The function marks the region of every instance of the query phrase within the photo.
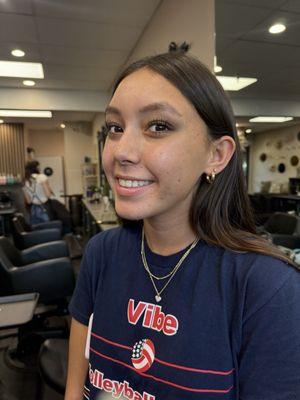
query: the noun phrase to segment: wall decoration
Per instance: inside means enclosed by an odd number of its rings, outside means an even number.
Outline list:
[[[276,170],[276,165],[274,164],[272,165],[271,165],[269,169],[270,171],[270,172],[274,173]]]
[[[283,138],[283,142],[285,143],[289,143],[293,142],[294,138],[294,133],[289,133]]]
[[[295,155],[291,157],[290,162],[292,166],[297,166],[299,162],[299,160],[298,156]]]
[[[283,173],[285,172],[286,167],[284,163],[280,163],[278,166],[278,172]]]
[[[263,162],[266,161],[267,157],[266,153],[262,153],[260,156],[260,160]]]
[[[277,149],[281,149],[283,145],[282,141],[280,140],[278,140],[275,145],[275,146]]]

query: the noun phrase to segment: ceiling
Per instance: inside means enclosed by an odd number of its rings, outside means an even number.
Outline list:
[[[230,98],[235,102],[248,100],[248,104],[259,101],[272,102],[281,102],[283,112],[286,116],[286,109],[292,112],[291,107],[283,107],[286,102],[300,102],[300,81],[299,77],[300,65],[300,0],[216,0],[216,53],[219,65],[223,67],[222,75],[252,77],[259,79],[256,83],[237,92],[230,92]],[[269,129],[280,126],[276,124],[249,124],[246,118],[237,118],[240,126],[250,126],[257,131]],[[279,22],[285,24],[287,28],[285,32],[275,35],[268,33],[268,27]],[[293,122],[285,123],[285,125],[300,124],[300,118],[295,118]],[[253,115],[249,107],[249,115]]]
[[[43,62],[45,79],[36,81],[35,90],[68,91],[76,96],[78,91],[105,92],[110,88],[114,78],[122,66],[127,61],[162,0],[0,0],[0,60],[18,60],[9,54],[13,48],[22,48],[27,55],[21,60]],[[223,68],[222,74],[254,77],[258,78],[258,82],[238,92],[230,92],[239,123],[244,127],[250,126],[248,120],[250,115],[257,115],[257,107],[261,110],[275,110],[274,105],[286,115],[288,111],[294,110],[292,115],[298,117],[291,124],[300,123],[300,81],[299,77],[300,63],[300,0],[216,0],[216,51],[218,62]],[[70,119],[91,121],[95,115],[95,110],[86,109],[80,114],[54,111],[54,121]],[[0,90],[12,88],[26,90],[29,96],[31,89],[22,87],[22,79],[8,78],[0,78]],[[267,30],[271,24],[279,21],[287,24],[287,30],[279,35],[270,35]],[[252,128],[256,131],[269,129],[279,125],[261,124],[257,127],[252,124]],[[41,127],[42,121],[29,122],[34,127]],[[49,128],[50,121],[45,122]]]
[[[0,0],[0,59],[17,61],[10,53],[13,48],[20,48],[26,52],[26,56],[22,60],[43,63],[45,79],[37,81],[35,88],[40,89],[96,90],[107,90],[120,67],[124,64],[160,1],[156,0],[45,0]],[[20,87],[22,80],[13,78],[1,78],[0,87]]]

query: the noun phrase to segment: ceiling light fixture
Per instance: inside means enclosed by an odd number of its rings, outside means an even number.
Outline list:
[[[286,26],[284,24],[278,23],[273,25],[269,28],[269,32],[272,34],[278,34],[284,32],[286,30]]]
[[[271,122],[278,123],[285,122],[293,120],[293,117],[274,116],[260,116],[256,117],[249,119],[249,122],[268,123],[273,123]]]
[[[63,130],[66,126],[66,125],[62,123],[61,125],[60,123],[60,126]]]
[[[25,56],[25,52],[19,49],[15,49],[11,51],[11,54],[16,57],[23,57]]]
[[[4,122],[4,120],[0,119],[0,124],[3,124]]]
[[[41,63],[22,62],[16,61],[4,61],[0,60],[0,77],[11,77],[28,78],[43,79],[44,77],[43,67]]]
[[[35,84],[35,82],[31,80],[24,80],[23,83],[23,85],[28,86],[34,86]]]
[[[39,110],[0,110],[0,116],[9,117],[24,117],[43,118],[52,118],[52,113],[51,111]]]
[[[245,133],[250,134],[248,133],[252,133],[252,129],[250,128],[249,128],[245,130]]]
[[[216,76],[216,77],[221,84],[224,89],[224,90],[231,91],[238,91],[256,82],[257,82],[257,78],[253,78],[229,76]]]

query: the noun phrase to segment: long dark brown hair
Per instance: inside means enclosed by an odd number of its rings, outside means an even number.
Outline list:
[[[236,148],[230,161],[224,170],[218,174],[212,184],[208,184],[204,173],[200,179],[192,203],[189,216],[191,225],[196,234],[207,243],[239,252],[254,252],[276,257],[288,263],[294,263],[277,248],[266,240],[256,234],[256,229],[244,178],[241,160],[241,151],[233,112],[228,97],[220,84],[213,74],[199,61],[195,58],[182,53],[166,53],[144,58],[128,66],[121,74],[114,85],[113,93],[123,79],[142,68],[147,68],[161,75],[175,86],[195,108],[201,118],[205,123],[208,129],[208,133],[211,140],[216,140],[225,135],[231,136],[235,140]]]
[[[25,181],[30,181],[31,175],[35,173],[39,173],[39,162],[35,160],[31,160],[33,161],[28,161],[25,166]]]

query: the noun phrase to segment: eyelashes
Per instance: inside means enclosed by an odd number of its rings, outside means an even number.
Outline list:
[[[153,120],[148,123],[148,128],[151,132],[155,132],[156,133],[168,131],[172,130],[172,125],[168,123],[168,122],[164,120],[159,119],[157,120]],[[157,127],[159,129],[157,130],[152,130],[153,127]]]
[[[151,134],[158,135],[172,130],[175,128],[169,122],[163,119],[156,119],[149,121],[146,125],[144,129]],[[123,128],[122,127],[119,123],[113,122],[106,122],[106,129],[108,134],[117,135],[123,132]]]

